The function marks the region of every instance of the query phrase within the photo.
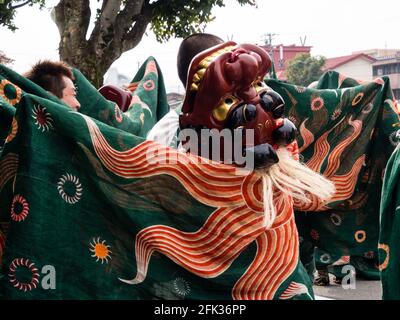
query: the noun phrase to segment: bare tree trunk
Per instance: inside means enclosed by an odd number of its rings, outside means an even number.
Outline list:
[[[91,82],[97,88],[101,86],[103,82],[103,77],[105,73],[114,61],[120,57],[122,53],[135,47],[140,41],[152,17],[152,11],[147,1],[141,0],[128,0],[122,10],[120,10],[122,0],[103,0],[101,11],[97,19],[92,33],[87,40],[87,34],[91,13],[89,4],[89,0],[61,0],[55,9],[55,20],[58,27],[61,38],[59,48],[60,58],[68,63],[72,66],[78,68]]]

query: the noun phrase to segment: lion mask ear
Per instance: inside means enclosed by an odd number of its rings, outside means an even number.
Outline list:
[[[132,95],[129,91],[125,90],[113,85],[104,85],[98,90],[100,94],[108,100],[109,100],[117,104],[123,113],[124,112],[128,110],[132,99]]]

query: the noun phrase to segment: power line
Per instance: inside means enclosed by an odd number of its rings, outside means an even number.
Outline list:
[[[265,44],[271,47],[272,47],[272,41],[274,37],[278,35],[279,34],[273,33],[267,33],[262,36],[264,36],[264,40],[263,38]]]

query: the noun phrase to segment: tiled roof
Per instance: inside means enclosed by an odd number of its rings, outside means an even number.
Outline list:
[[[359,58],[363,58],[367,60],[371,61],[371,63],[376,61],[376,59],[370,56],[363,53],[357,53],[359,54],[355,54],[344,56],[332,58],[328,58],[326,61],[325,65],[322,70],[331,70],[338,67],[339,66]]]

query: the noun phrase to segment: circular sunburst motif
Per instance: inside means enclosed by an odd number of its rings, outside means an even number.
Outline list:
[[[336,226],[340,226],[342,223],[342,219],[338,214],[332,213],[330,216],[331,222]]]
[[[13,117],[12,125],[11,126],[11,130],[7,137],[5,141],[5,143],[9,143],[10,142],[15,138],[18,131],[18,125],[17,121],[15,117]]]
[[[371,112],[373,108],[373,103],[369,103],[362,109],[362,113],[367,114]]]
[[[121,110],[120,109],[116,103],[114,108],[115,118],[118,123],[121,123],[123,119]]]
[[[150,91],[154,89],[155,88],[155,84],[153,80],[149,79],[151,80],[148,80],[143,83],[143,87],[146,91]]]
[[[364,94],[365,93],[361,92],[357,94],[355,98],[354,98],[352,102],[352,106],[356,106],[362,99],[364,96]]]
[[[320,257],[320,261],[323,263],[327,263],[331,262],[331,256],[329,254],[325,253],[326,254],[322,254]]]
[[[39,282],[39,272],[34,263],[27,259],[22,258],[18,258],[13,260],[10,265],[9,270],[9,279],[12,285],[16,288],[20,290],[25,292],[30,291],[36,288]],[[25,276],[26,280],[31,280],[26,282],[16,278],[20,278],[22,271],[25,271],[25,275],[28,271],[29,276]],[[17,271],[21,271],[19,274],[17,277]],[[26,269],[24,270],[18,270],[20,269]]]
[[[388,245],[386,244],[379,244],[378,247],[378,251],[379,249],[383,250],[386,254],[386,256],[384,260],[379,266],[379,270],[382,271],[387,268],[389,262],[389,258],[390,250]]]
[[[190,292],[190,288],[189,284],[186,280],[181,277],[179,277],[175,279],[173,283],[175,292],[180,296],[183,297],[187,296]]]
[[[361,243],[365,241],[366,239],[366,232],[364,230],[360,230],[356,232],[354,236],[356,241],[359,243]]]
[[[40,131],[41,130],[43,131],[41,132],[48,131],[53,128],[53,124],[52,123],[53,121],[46,109],[45,107],[39,105],[35,105],[33,108],[33,113],[32,117],[37,121],[35,123]]]
[[[0,81],[0,95],[5,101],[14,106],[16,104],[21,100],[22,94],[22,90],[7,79],[4,79]]]
[[[80,199],[82,195],[82,186],[78,178],[77,177],[70,174],[64,174],[59,180],[57,186],[59,193],[64,200],[65,201],[70,204],[74,204],[78,202]]]
[[[96,258],[96,262],[101,261],[102,265],[104,262],[108,263],[108,259],[112,259],[111,258],[110,254],[112,253],[110,250],[110,246],[105,243],[106,242],[105,240],[101,241],[99,236],[96,240],[96,238],[93,238],[92,242],[90,242],[90,246],[89,250],[93,253],[92,257]]]
[[[311,108],[313,111],[317,111],[323,108],[324,106],[324,100],[320,97],[316,97],[312,99],[311,104]]]
[[[331,120],[335,120],[341,115],[342,111],[341,109],[335,109],[331,116]]]
[[[303,93],[307,90],[305,89],[307,88],[299,86],[295,86],[295,90],[299,93]]]
[[[20,195],[16,195],[13,199],[13,200],[11,208],[11,219],[17,222],[21,222],[25,220],[29,213],[29,205],[25,198]]]

